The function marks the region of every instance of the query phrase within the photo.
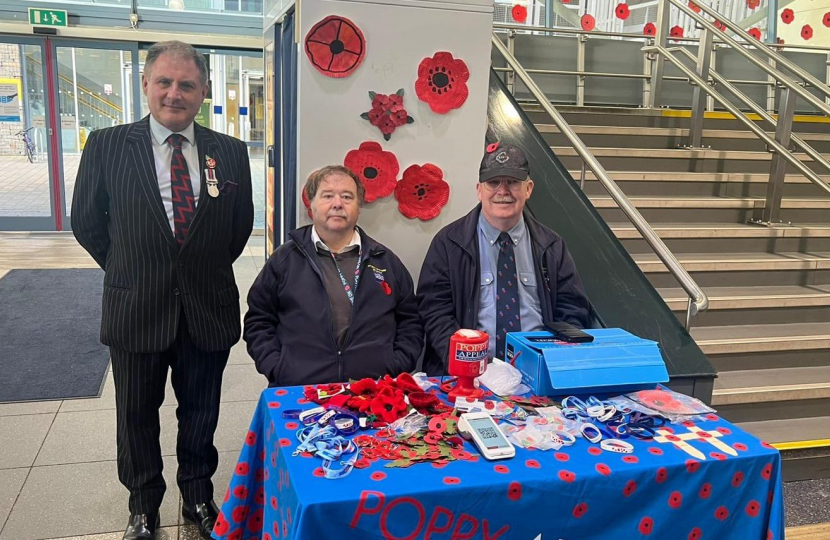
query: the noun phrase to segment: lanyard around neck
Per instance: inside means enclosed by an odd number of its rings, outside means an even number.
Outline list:
[[[334,253],[330,251],[332,259],[340,277],[342,285],[351,304],[354,305],[354,295],[358,286],[360,276],[360,272],[362,257],[362,247],[359,249],[354,276],[354,284],[351,288],[343,272],[338,263]]]

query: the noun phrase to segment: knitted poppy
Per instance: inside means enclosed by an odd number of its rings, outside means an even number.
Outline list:
[[[824,26],[829,27],[830,27],[830,12],[824,14],[822,22],[823,22]]]
[[[616,6],[615,10],[615,14],[618,19],[624,20],[628,19],[630,14],[630,10],[626,3],[621,3]]]
[[[403,101],[404,89],[399,89],[395,94],[381,94],[371,91],[369,92],[369,96],[372,101],[372,107],[370,111],[361,114],[361,118],[368,120],[381,130],[385,140],[389,140],[397,127],[415,122],[413,118],[409,116],[403,105]]]
[[[443,51],[435,53],[433,57],[424,58],[420,63],[418,69],[418,77],[415,84],[416,95],[422,101],[426,102],[432,111],[439,114],[445,114],[454,109],[460,108],[466,100],[469,94],[467,83],[470,74],[467,66],[463,60],[454,58],[451,53]]]
[[[395,187],[395,197],[398,201],[399,211],[405,216],[411,219],[415,218],[425,221],[433,219],[439,215],[443,206],[448,202],[450,189],[449,185],[443,180],[443,171],[438,167],[430,163],[422,165],[412,165],[404,171],[402,180]]]
[[[761,0],[747,0],[747,6],[751,9],[753,10],[759,7],[761,2],[759,1]]]
[[[748,30],[749,35],[755,39],[760,41],[762,36],[761,30],[756,27],[752,28]]]
[[[788,9],[784,9],[781,13],[781,20],[786,24],[790,24],[794,19],[794,13],[792,9],[786,8]]]
[[[590,31],[594,29],[596,24],[595,19],[592,15],[586,14],[581,17],[580,22],[581,26],[584,31]]]
[[[344,165],[357,175],[365,189],[365,201],[369,203],[392,194],[396,185],[399,168],[398,160],[392,152],[384,151],[378,142],[368,141],[360,144],[358,149],[350,150],[345,157]]]
[[[813,30],[811,26],[809,25],[804,25],[801,30],[801,35],[802,39],[806,40],[810,40],[813,36]]]
[[[388,387],[386,387],[379,392],[372,401],[370,411],[380,420],[387,423],[391,423],[405,415],[407,408],[402,391],[395,391]]]
[[[514,21],[518,23],[525,23],[527,19],[527,9],[525,6],[516,4],[512,7],[511,11],[511,15]]]
[[[314,25],[307,35],[305,41],[305,50],[310,63],[323,75],[334,78],[340,78],[347,77],[357,69],[364,59],[366,51],[366,45],[364,36],[360,29],[351,21],[344,17],[333,15],[325,18]]]
[[[369,378],[365,378],[351,383],[350,382],[349,389],[355,396],[367,394],[371,394],[375,392],[377,388],[377,384],[373,379]]]
[[[347,401],[346,405],[349,409],[358,411],[359,412],[365,412],[370,409],[372,400],[371,396],[365,395],[359,396],[353,396]]]
[[[656,27],[654,23],[648,22],[650,23],[645,24],[643,28],[643,34],[648,36],[652,36],[656,35]]]
[[[399,374],[395,380],[398,388],[402,390],[406,393],[415,392],[421,392],[422,390],[410,373],[403,373]]]
[[[695,13],[699,13],[701,12],[701,8],[696,4],[694,2],[690,1],[688,4],[689,8],[693,10]],[[750,0],[749,0],[747,1],[752,1]]]
[[[684,35],[684,31],[682,27],[678,26],[674,26],[670,29],[669,36],[671,37],[682,38]]]

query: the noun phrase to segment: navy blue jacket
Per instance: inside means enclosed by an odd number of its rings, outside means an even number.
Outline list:
[[[285,386],[336,382],[412,371],[422,351],[424,338],[411,276],[399,258],[360,229],[362,250],[361,275],[355,295],[348,332],[342,348],[338,348],[334,334],[330,303],[311,236],[311,225],[289,232],[289,239],[272,254],[249,291],[247,312],[244,323],[244,339],[259,372],[267,377],[271,386]]]
[[[433,239],[422,266],[418,287],[419,309],[426,333],[426,349],[423,368],[430,375],[444,375],[450,336],[460,328],[476,328],[478,318],[480,295],[480,271],[477,229],[481,206],[479,204],[473,211],[442,229]],[[561,237],[525,212],[524,217],[531,239],[534,268],[536,273],[543,323],[565,321],[581,328],[588,327],[590,305],[573,261]]]

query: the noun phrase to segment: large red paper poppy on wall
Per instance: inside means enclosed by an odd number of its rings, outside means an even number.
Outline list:
[[[460,108],[468,97],[467,81],[470,75],[468,68],[463,60],[454,58],[450,52],[437,52],[433,57],[423,59],[418,68],[418,78],[415,84],[416,95],[421,100],[427,103],[432,111],[439,114],[445,114],[454,109]]]
[[[348,151],[343,164],[358,176],[365,189],[365,202],[372,202],[379,198],[387,197],[394,192],[397,182],[397,177],[399,170],[399,164],[397,158],[392,152],[384,151],[379,143],[371,141],[360,143],[359,149]]]
[[[439,215],[442,207],[448,202],[450,187],[443,179],[443,171],[433,164],[427,163],[422,166],[412,165],[404,171],[402,180],[395,186],[395,196],[398,201],[399,211],[405,216],[411,219],[417,218],[423,221],[431,220]]]
[[[351,21],[344,17],[333,15],[325,18],[314,25],[307,35],[305,41],[305,49],[307,57],[313,66],[322,74],[334,78],[340,78],[347,77],[357,69],[364,59],[366,50],[366,44],[364,36],[360,29]]]

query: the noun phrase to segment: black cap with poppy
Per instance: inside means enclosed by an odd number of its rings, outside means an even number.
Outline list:
[[[479,182],[484,182],[495,178],[504,176],[523,181],[528,179],[530,171],[528,162],[523,151],[517,147],[499,143],[493,143],[487,146],[486,151],[480,165],[479,174]]]

